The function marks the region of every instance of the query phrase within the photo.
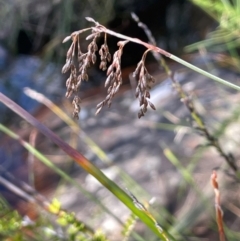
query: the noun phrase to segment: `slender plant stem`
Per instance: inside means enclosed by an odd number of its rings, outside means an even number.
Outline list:
[[[220,78],[205,71],[187,62],[173,55],[171,55],[170,58],[183,65],[203,75],[220,83],[229,87],[237,90],[240,91],[240,86],[238,86],[230,82]]]
[[[168,76],[171,80],[174,88],[175,88],[179,95],[179,96],[184,103],[188,109],[192,117],[192,118],[196,123],[198,127],[198,128],[208,141],[211,146],[215,147],[218,152],[226,161],[231,168],[235,173],[237,178],[238,176],[239,178],[239,174],[235,159],[232,154],[226,154],[223,150],[217,138],[216,138],[210,133],[203,120],[196,110],[193,102],[184,91],[179,83],[175,80],[174,75],[169,68],[164,59],[159,53],[153,52],[155,58],[161,65],[164,69]],[[142,28],[147,36],[151,44],[155,46],[156,42],[154,37],[151,32],[145,24],[141,22],[140,21],[138,17],[135,13],[131,13],[134,20],[138,23],[138,26]],[[219,77],[213,76],[214,78],[217,77],[216,81],[219,81]],[[182,61],[188,64],[190,64],[180,59],[178,58],[178,60]],[[197,72],[198,72],[198,68],[195,67]],[[231,84],[232,83],[226,82],[227,84]],[[174,58],[177,58],[175,55]]]
[[[94,30],[98,30],[99,32],[103,32],[116,37],[130,41],[135,43],[140,44],[153,51],[161,54],[195,71],[207,77],[224,85],[234,89],[240,91],[240,86],[234,84],[219,77],[213,75],[205,71],[174,55],[158,47],[151,44],[145,42],[137,38],[133,38],[122,34],[120,34],[108,29],[101,25],[97,26],[99,27],[93,27]]]

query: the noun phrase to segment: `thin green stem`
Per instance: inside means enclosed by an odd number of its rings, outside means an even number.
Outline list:
[[[166,51],[158,47],[151,44],[145,42],[137,38],[128,37],[128,36],[114,32],[114,31],[108,29],[101,25],[97,25],[96,27],[92,27],[93,30],[105,33],[107,33],[110,35],[136,43],[144,46],[149,49],[153,51],[161,54],[195,71],[207,77],[224,85],[234,89],[240,91],[240,86],[234,84],[219,77],[213,75],[197,67],[182,59],[177,57]]]
[[[171,55],[170,58],[183,65],[201,74],[218,82],[224,85],[234,89],[240,91],[240,86],[238,86],[223,79],[209,73],[189,63],[173,55]]]

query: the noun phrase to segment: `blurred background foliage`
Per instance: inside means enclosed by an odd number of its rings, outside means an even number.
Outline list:
[[[113,18],[115,15],[113,7],[115,2],[111,0],[102,1],[82,0],[83,1],[71,0],[67,1],[63,0],[47,0],[39,1],[35,0],[11,1],[0,0],[0,41],[9,49],[13,52],[23,54],[27,54],[40,53],[46,55],[52,55],[53,49],[56,53],[64,51],[59,46],[64,36],[74,30],[86,27],[85,16],[95,16],[100,21],[106,24],[106,22]]]
[[[45,0],[41,1],[33,0],[24,0],[8,1],[0,0],[0,42],[14,53],[27,54],[38,54],[49,57],[55,56],[55,61],[59,61],[59,56],[63,57],[63,53],[65,53],[65,47],[60,45],[63,38],[70,33],[78,29],[85,28],[88,24],[85,20],[85,16],[91,16],[101,23],[122,32],[132,33],[132,35],[141,33],[141,37],[145,38],[143,32],[138,29],[130,18],[130,12],[136,12],[139,17],[146,23],[153,32],[157,39],[159,44],[164,48],[175,51],[180,50],[184,45],[195,42],[203,38],[206,24],[212,21],[200,12],[185,0],[167,0],[159,1],[153,0],[149,1],[139,0],[141,1],[131,0],[127,1],[105,0],[96,1],[90,0],[71,0],[67,1],[63,0]]]
[[[192,0],[192,2],[200,8],[210,16],[216,21],[216,27],[209,32],[203,40],[192,44],[185,47],[185,51],[190,52],[198,50],[203,50],[203,48],[212,53],[219,54],[212,57],[221,64],[226,67],[239,71],[240,69],[240,61],[239,57],[240,53],[240,30],[239,26],[240,20],[240,1],[238,0],[200,0]],[[225,53],[227,55],[221,55]]]
[[[216,30],[212,31],[208,34],[207,39],[188,47],[187,50],[194,50],[194,46],[198,46],[201,44],[206,47],[219,52],[222,52],[227,49],[229,50],[233,50],[240,46],[240,31],[239,27],[240,19],[240,0],[235,0],[231,1],[229,0],[213,0],[209,1],[205,0],[199,1],[201,0],[192,0],[192,2],[198,6],[215,20],[218,24]]]

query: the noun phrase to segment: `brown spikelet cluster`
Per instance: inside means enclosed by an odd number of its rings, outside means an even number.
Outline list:
[[[137,85],[135,95],[139,100],[140,109],[138,113],[138,118],[141,118],[147,111],[149,105],[153,110],[156,110],[155,106],[150,101],[150,92],[151,86],[155,81],[153,77],[148,72],[145,66],[145,60],[146,54],[148,50],[144,53],[142,60],[138,63],[138,64],[133,74],[133,76],[137,81],[138,82]]]
[[[109,108],[111,106],[112,100],[112,99],[114,96],[118,91],[122,82],[121,63],[121,58],[123,51],[123,49],[124,45],[129,41],[121,41],[119,42],[118,43],[119,49],[114,53],[113,60],[112,64],[108,67],[107,74],[107,78],[105,82],[105,87],[108,87],[107,94],[106,98],[101,102],[98,104],[96,108],[97,108],[96,114],[98,114],[101,110],[103,106],[107,104]]]
[[[73,114],[74,117],[78,118],[78,115],[81,109],[80,105],[81,101],[80,97],[78,95],[78,90],[83,80],[88,81],[88,77],[87,70],[91,64],[95,64],[97,59],[96,52],[98,49],[96,42],[97,38],[101,35],[93,30],[93,33],[88,36],[87,39],[93,39],[88,46],[88,50],[86,53],[82,53],[80,46],[80,41],[79,34],[82,32],[74,32],[72,35],[65,38],[64,42],[72,38],[72,43],[67,53],[66,58],[66,62],[62,69],[62,73],[65,73],[70,70],[70,75],[66,82],[67,91],[66,96],[68,99],[74,92],[75,94],[72,103],[74,107]],[[77,56],[76,54],[77,51]]]
[[[111,54],[110,54],[106,39],[106,33],[105,35],[104,43],[101,47],[99,51],[100,58],[101,60],[99,68],[104,71],[107,69],[107,62],[110,62],[111,60]]]
[[[118,42],[118,50],[114,53],[112,62],[107,68],[108,62],[111,62],[111,55],[107,43],[107,29],[91,18],[85,18],[96,25],[93,27],[74,32],[62,41],[65,42],[72,40],[71,45],[66,54],[66,62],[62,69],[62,74],[70,71],[70,75],[66,82],[67,91],[66,92],[66,97],[69,98],[74,94],[72,103],[74,108],[73,112],[73,116],[77,118],[81,108],[81,100],[78,95],[79,87],[83,81],[88,81],[88,75],[87,70],[91,65],[96,63],[98,53],[100,57],[100,63],[99,68],[104,71],[107,70],[107,77],[105,83],[105,87],[107,87],[107,97],[97,105],[96,110],[97,115],[105,105],[111,106],[112,100],[115,95],[118,91],[122,83],[121,62],[121,58],[125,44],[129,42],[128,40]],[[133,75],[138,82],[136,90],[136,97],[139,98],[140,106],[140,110],[137,117],[141,118],[147,111],[148,106],[155,110],[154,105],[149,101],[150,95],[149,91],[154,80],[152,76],[148,72],[145,66],[145,60],[148,49],[144,54],[142,59],[139,63]],[[87,52],[83,53],[80,46],[80,34],[91,29],[90,35],[85,39],[90,41]],[[104,42],[98,52],[97,40],[101,33],[104,33]]]

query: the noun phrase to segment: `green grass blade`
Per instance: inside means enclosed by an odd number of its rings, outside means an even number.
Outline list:
[[[203,70],[183,60],[173,55],[171,55],[170,58],[183,65],[203,75],[224,85],[234,89],[240,91],[240,86],[238,86],[230,82],[218,77]]]
[[[87,172],[93,176],[104,186],[113,194],[124,204],[137,216],[159,237],[164,241],[168,241],[169,239],[167,238],[164,230],[160,231],[156,226],[156,223],[146,213],[139,209],[134,205],[133,201],[127,193],[120,188],[117,184],[110,180],[107,176],[80,153],[75,150],[61,139],[54,133],[44,125],[41,123],[30,114],[10,99],[4,95],[5,94],[0,93],[0,101],[36,128],[43,134],[57,145],[73,159],[77,163]],[[173,240],[172,236],[171,240]]]
[[[84,188],[77,182],[66,173],[59,168],[51,161],[27,142],[21,139],[21,137],[16,134],[6,127],[0,123],[0,130],[12,138],[19,141],[20,144],[27,150],[36,157],[43,163],[48,167],[56,172],[60,176],[65,180],[73,185],[81,192],[87,197],[98,205],[105,211],[112,216],[120,223],[122,224],[121,220],[116,216],[106,207],[102,204],[100,200],[96,199],[93,195]]]

